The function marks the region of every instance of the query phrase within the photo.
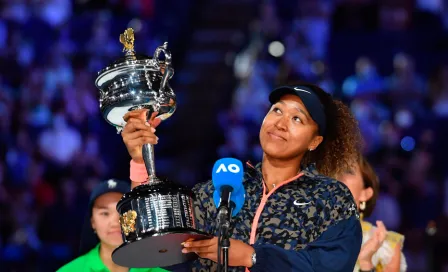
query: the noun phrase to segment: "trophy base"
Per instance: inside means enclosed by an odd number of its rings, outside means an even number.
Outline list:
[[[112,252],[112,260],[118,265],[131,268],[146,268],[165,267],[182,263],[196,259],[197,255],[194,253],[185,254],[181,252],[183,247],[181,244],[188,240],[198,240],[209,239],[214,237],[206,233],[194,230],[184,230],[174,231],[171,230],[163,233],[152,233],[133,241],[125,242]]]

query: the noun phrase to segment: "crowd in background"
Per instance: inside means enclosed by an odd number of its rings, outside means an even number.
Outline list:
[[[234,59],[236,87],[232,106],[216,120],[221,123],[227,142],[215,149],[218,155],[260,161],[262,151],[258,144],[258,129],[270,105],[267,98],[270,90],[276,86],[302,80],[314,82],[349,105],[359,124],[365,140],[364,153],[373,164],[380,178],[381,192],[372,220],[381,219],[389,229],[401,232],[406,236],[404,251],[410,271],[425,271],[430,259],[428,252],[438,244],[428,243],[428,226],[437,226],[437,241],[446,243],[448,234],[441,231],[448,220],[448,173],[445,165],[448,107],[448,9],[446,1],[408,0],[379,1],[363,0],[305,0],[301,1],[280,0],[276,1],[258,1],[259,16],[249,27],[248,41]],[[100,180],[115,176],[127,177],[128,165],[116,165],[128,159],[123,145],[111,126],[107,125],[99,112],[98,97],[94,84],[95,74],[123,52],[117,36],[129,25],[138,32],[137,50],[150,55],[170,31],[175,38],[186,23],[180,12],[169,15],[174,8],[164,1],[122,0],[85,1],[55,0],[48,1],[10,0],[2,2],[0,20],[0,259],[2,271],[52,271],[77,255],[80,231],[91,188]]]

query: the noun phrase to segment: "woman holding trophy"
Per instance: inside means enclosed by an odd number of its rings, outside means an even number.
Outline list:
[[[297,85],[280,87],[271,92],[269,99],[272,105],[263,122],[259,134],[263,155],[262,162],[254,166],[248,164],[243,184],[247,193],[243,208],[232,220],[229,254],[230,271],[337,271],[352,271],[361,247],[362,235],[359,217],[355,202],[349,190],[345,185],[330,177],[341,176],[345,170],[353,167],[351,160],[359,154],[360,136],[356,122],[346,106],[316,86],[305,82]],[[157,144],[158,140],[155,134],[155,129],[160,122],[154,115],[147,119],[146,110],[135,110],[124,115],[125,126],[122,132],[123,140],[132,159],[130,173],[133,187],[146,181],[148,177],[143,163],[142,144]],[[217,235],[216,217],[217,210],[213,201],[213,185],[211,181],[195,185],[193,190],[196,195],[195,205],[196,227],[201,231]],[[192,263],[192,271],[213,271],[217,270],[218,251],[218,238],[188,241],[183,242],[183,253],[196,253],[200,258]]]

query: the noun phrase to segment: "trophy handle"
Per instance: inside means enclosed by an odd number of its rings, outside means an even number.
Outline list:
[[[150,144],[146,143],[148,144],[143,144],[142,149],[142,155],[144,162],[148,175],[148,182],[151,183],[156,181],[157,179],[155,169],[154,149],[154,145]],[[153,107],[152,110],[148,110],[146,114],[146,120],[148,121],[150,118],[153,112],[159,110],[155,107]]]
[[[160,65],[160,69],[162,73],[163,77],[161,81],[159,90],[159,94],[163,94],[163,90],[165,89],[167,82],[173,75],[174,71],[171,66],[171,62],[172,60],[170,51],[167,48],[169,43],[165,42],[162,46],[160,46],[155,50],[153,59],[159,64],[160,64],[159,58],[161,52],[163,52],[165,57],[165,59],[163,67]],[[163,68],[164,70],[163,72],[162,72]]]
[[[174,71],[171,66],[168,66],[168,64],[165,68],[164,75],[163,73],[163,78],[162,78],[159,90],[159,93],[161,94],[165,93],[162,91],[165,89],[168,79],[170,79],[174,73]]]
[[[142,147],[142,154],[145,166],[148,173],[148,181],[151,183],[155,181],[156,179],[155,169],[154,156],[154,146],[151,144],[144,144]]]
[[[155,50],[153,58],[158,64],[163,75],[160,85],[158,103],[152,105],[152,110],[148,111],[148,115],[147,117],[148,119],[152,112],[159,110],[160,104],[165,98],[164,90],[167,84],[167,81],[173,76],[174,72],[173,68],[171,66],[171,54],[167,48],[169,43],[165,42],[162,46],[160,46]],[[150,183],[156,181],[157,179],[155,171],[154,154],[154,146],[151,144],[144,144],[142,147],[142,154],[146,169],[148,173],[148,180]],[[165,58],[163,65],[160,64],[159,56],[163,51]]]

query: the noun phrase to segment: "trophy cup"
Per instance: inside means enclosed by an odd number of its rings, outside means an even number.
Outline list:
[[[143,159],[148,173],[148,182],[138,186],[123,196],[116,206],[120,216],[120,222],[124,243],[113,251],[112,258],[116,264],[127,267],[164,267],[184,262],[197,257],[193,254],[183,254],[181,243],[189,239],[197,240],[211,238],[209,234],[196,230],[193,208],[194,193],[185,187],[176,184],[168,180],[159,179],[155,174],[154,155],[153,145],[145,144],[142,148]],[[147,118],[154,112],[158,113],[156,118],[164,120],[170,117],[176,109],[176,97],[168,82],[175,72],[171,66],[171,55],[167,48],[166,42],[155,50],[153,58],[142,55],[136,55],[134,51],[134,32],[132,28],[128,28],[120,37],[120,41],[124,46],[125,56],[119,59],[99,72],[95,84],[100,91],[100,106],[101,112],[106,121],[117,128],[118,134],[125,125],[123,118],[126,112],[141,109],[148,109]],[[159,59],[161,53],[164,53],[164,60]]]

